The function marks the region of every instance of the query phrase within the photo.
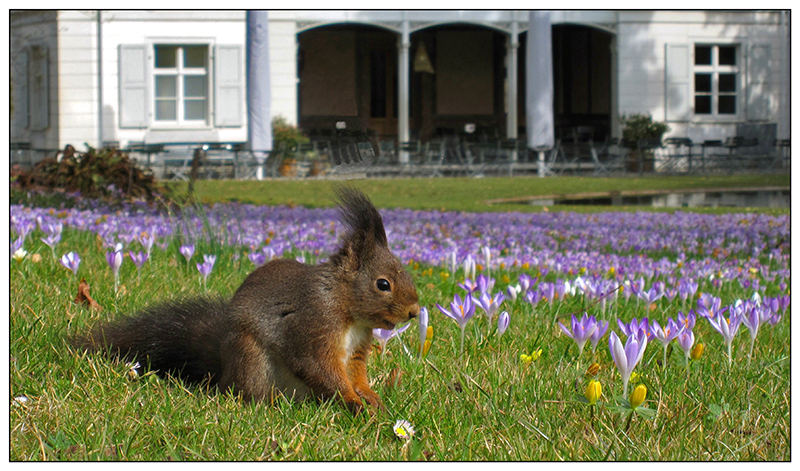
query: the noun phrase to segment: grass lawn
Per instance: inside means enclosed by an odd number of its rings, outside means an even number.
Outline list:
[[[687,300],[660,298],[652,304],[618,290],[605,307],[578,290],[532,304],[520,296],[501,305],[511,316],[511,325],[502,337],[479,308],[466,327],[462,352],[460,328],[434,306],[449,305],[465,277],[460,255],[456,272],[442,264],[403,260],[415,280],[422,305],[428,307],[434,334],[428,357],[420,359],[417,321],[401,336],[390,339],[383,354],[374,350],[367,367],[375,390],[383,399],[387,410],[355,417],[336,402],[244,404],[237,398],[152,374],[131,375],[130,365],[69,350],[65,338],[120,313],[132,312],[158,300],[205,293],[196,265],[206,253],[218,256],[206,291],[229,297],[254,267],[247,255],[284,239],[309,244],[335,237],[327,219],[315,227],[313,217],[284,230],[268,221],[229,219],[219,223],[230,233],[252,224],[265,232],[256,244],[230,245],[208,228],[216,222],[210,213],[193,228],[197,251],[189,264],[177,250],[190,237],[174,214],[168,220],[175,233],[160,236],[139,273],[127,254],[120,270],[118,291],[106,260],[107,239],[131,237],[160,223],[150,214],[12,209],[13,218],[33,220],[22,260],[10,260],[10,460],[35,460],[703,460],[790,460],[790,307],[776,325],[762,324],[749,362],[750,334],[743,325],[733,341],[733,361],[729,363],[725,342],[706,319],[697,318],[694,342],[705,345],[703,356],[687,365],[682,351],[673,340],[664,365],[662,344],[651,339],[630,386],[646,385],[646,407],[654,417],[619,412],[623,383],[610,353],[607,333],[594,352],[589,344],[582,354],[558,326],[559,319],[569,327],[569,314],[585,312],[610,322],[609,331],[621,332],[616,322],[646,317],[661,323],[696,306],[701,292],[719,297],[725,307],[759,293],[764,298],[787,295],[789,253],[787,209],[777,215],[687,215],[680,231],[672,227],[673,219],[628,232],[604,235],[604,221],[637,219],[591,215],[534,215],[555,225],[540,229],[491,222],[502,214],[477,215],[466,228],[458,225],[468,214],[442,216],[398,211],[411,222],[391,225],[390,240],[399,250],[426,249],[450,239],[483,265],[479,246],[490,245],[495,261],[476,270],[495,279],[494,294],[518,283],[521,273],[535,277],[537,287],[581,280],[609,283],[645,279],[647,289],[662,281],[671,290],[684,278],[698,282],[698,291]],[[621,179],[567,178],[374,180],[353,182],[371,196],[378,206],[481,211],[508,210],[479,203],[485,199],[570,191],[624,189],[788,185],[788,178],[772,176]],[[200,200],[326,206],[330,204],[330,182],[222,182],[199,182]],[[34,219],[38,214],[48,221],[86,221],[85,231],[67,224],[53,255]],[[74,304],[79,278],[86,278],[100,312]],[[600,403],[592,408],[580,401],[591,379],[603,385]],[[56,258],[73,250],[83,258],[76,276]],[[409,442],[394,435],[393,425],[403,418],[417,430]],[[325,255],[292,248],[283,257]],[[135,239],[126,243],[125,252],[145,250]],[[519,246],[524,230],[538,242]],[[587,225],[577,229],[562,224],[564,219]],[[600,364],[595,376],[586,373],[593,362]],[[520,358],[541,351],[535,361]],[[541,210],[511,205],[516,211]],[[618,244],[602,239],[620,235]],[[438,225],[421,221],[437,217]],[[18,237],[12,222],[11,239]]]
[[[571,177],[546,178],[528,177],[503,178],[499,177],[473,179],[465,178],[418,178],[353,180],[348,183],[365,191],[378,207],[482,212],[487,211],[541,211],[543,207],[524,204],[486,204],[487,200],[530,196],[625,190],[666,190],[785,186],[790,186],[790,175],[765,174],[760,175],[700,176],[656,176],[615,178]],[[233,201],[269,205],[284,204],[311,207],[332,206],[331,189],[336,182],[329,180],[289,180],[255,181],[204,180],[196,183],[197,198],[203,203]],[[571,206],[555,206],[548,209],[552,211],[566,210],[578,212],[616,210],[628,211],[653,210],[645,207]],[[693,212],[712,212],[750,211],[753,209],[707,208],[692,208]],[[171,183],[176,191],[185,193],[186,183]],[[787,214],[788,210],[775,209],[767,211],[774,214]]]

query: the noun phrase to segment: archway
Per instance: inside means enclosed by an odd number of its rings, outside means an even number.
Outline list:
[[[329,134],[333,132],[336,122],[358,117],[362,125],[376,136],[397,136],[397,33],[369,25],[347,23],[322,26],[298,33],[298,125],[311,136]]]
[[[493,138],[505,135],[505,51],[507,35],[489,27],[466,23],[434,25],[411,33],[410,64],[410,128],[412,137],[425,141],[438,137],[464,133],[465,124],[475,124],[474,136],[485,135]],[[433,73],[421,66],[419,59],[422,53],[428,57]]]

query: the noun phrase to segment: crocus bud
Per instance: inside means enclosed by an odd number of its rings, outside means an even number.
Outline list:
[[[702,357],[704,350],[704,344],[700,343],[699,342],[692,350],[690,355],[691,359],[696,361],[700,359]]]
[[[644,403],[647,393],[647,389],[642,383],[635,388],[630,397],[630,404],[632,409],[636,409]]]
[[[600,365],[597,363],[593,363],[588,367],[586,371],[586,375],[591,376],[596,376],[598,373],[600,369]]]
[[[600,382],[595,380],[591,380],[587,386],[585,392],[585,396],[588,401],[590,405],[595,405],[602,395],[602,388]]]

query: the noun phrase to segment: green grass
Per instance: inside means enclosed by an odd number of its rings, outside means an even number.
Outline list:
[[[373,179],[348,182],[368,193],[378,207],[480,212],[489,211],[541,211],[544,207],[525,204],[487,204],[485,200],[544,195],[624,190],[703,189],[790,185],[790,175],[765,174],[759,175],[701,176],[659,176],[612,178],[574,177],[542,178],[532,177],[470,179],[466,178]],[[232,201],[270,205],[283,204],[316,207],[333,205],[331,188],[336,182],[328,180],[222,181],[205,180],[196,182],[197,198],[204,203]],[[566,210],[583,212],[616,210],[634,211],[655,209],[641,206],[616,207],[606,206],[565,206],[561,205],[548,208],[552,211]],[[697,212],[742,212],[755,211],[751,208],[690,208]],[[186,183],[172,183],[177,193],[186,193]],[[788,214],[788,209],[769,209],[770,214]]]
[[[27,396],[24,404],[12,399],[9,412],[10,460],[513,460],[790,460],[790,325],[788,312],[776,327],[762,326],[751,367],[745,359],[749,338],[744,327],[734,342],[734,365],[729,369],[722,338],[700,319],[694,333],[706,347],[705,355],[686,370],[679,350],[673,346],[666,369],[660,367],[661,345],[651,344],[638,371],[648,389],[647,406],[658,412],[652,421],[636,416],[626,432],[625,419],[601,405],[590,422],[588,408],[574,399],[589,382],[583,373],[592,360],[599,362],[605,402],[621,394],[621,381],[615,371],[604,337],[594,360],[589,349],[579,359],[573,342],[559,333],[554,317],[582,309],[581,300],[572,297],[534,311],[523,300],[504,306],[512,315],[511,329],[501,338],[487,329],[486,319],[478,314],[467,326],[465,353],[460,354],[458,326],[433,308],[430,319],[436,334],[426,362],[405,353],[403,345],[416,352],[417,326],[412,326],[400,339],[390,339],[386,354],[371,356],[367,370],[387,409],[372,416],[353,416],[336,402],[292,404],[243,404],[237,398],[148,374],[132,379],[127,365],[69,350],[64,337],[81,332],[102,319],[141,308],[155,300],[203,292],[196,269],[189,269],[171,245],[165,253],[155,248],[139,279],[130,260],[122,265],[120,294],[114,295],[114,280],[94,236],[66,229],[57,253],[78,249],[84,255],[79,274],[91,284],[91,294],[104,309],[98,313],[73,304],[77,289],[76,278],[56,261],[34,232],[28,258],[10,265],[10,397]],[[207,289],[212,292],[230,296],[253,267],[246,257],[233,261],[234,249],[222,247]],[[419,288],[421,304],[432,308],[435,302],[444,303],[460,290],[439,268],[408,266]],[[662,304],[649,314],[633,301],[623,302],[601,315],[610,319],[649,316],[661,320],[676,313],[675,307]],[[392,426],[397,419],[410,420],[417,432],[409,444],[393,436]],[[736,283],[714,293],[726,302],[748,295]],[[519,355],[542,347],[542,357],[526,367],[520,363]],[[519,271],[494,271],[501,290]],[[390,385],[389,378],[399,374],[399,383]],[[385,202],[387,188],[377,200]],[[778,290],[768,286],[767,295]]]

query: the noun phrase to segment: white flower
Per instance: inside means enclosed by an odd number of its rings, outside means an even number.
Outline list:
[[[20,248],[13,254],[12,258],[18,262],[21,262],[27,255],[27,251],[22,248]]]
[[[414,428],[408,421],[404,420],[397,420],[393,427],[393,431],[397,437],[408,440],[415,434]]]

